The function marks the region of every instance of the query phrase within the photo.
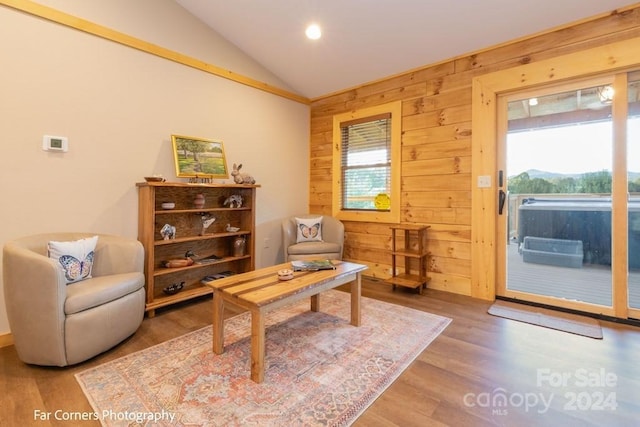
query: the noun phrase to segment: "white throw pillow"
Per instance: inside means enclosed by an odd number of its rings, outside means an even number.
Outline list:
[[[49,241],[48,246],[49,258],[56,260],[59,266],[64,272],[68,284],[91,278],[95,248],[97,244],[98,236],[72,241],[61,242],[57,241]]]
[[[297,236],[297,243],[315,241],[322,241],[322,221],[323,217],[321,215],[320,217],[310,218],[295,218],[296,222]]]

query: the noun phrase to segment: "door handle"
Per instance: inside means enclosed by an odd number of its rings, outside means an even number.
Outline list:
[[[498,207],[498,214],[501,215],[503,214],[503,210],[506,199],[506,193],[501,189],[499,190]]]

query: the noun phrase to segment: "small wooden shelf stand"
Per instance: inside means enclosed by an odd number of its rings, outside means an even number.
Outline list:
[[[431,226],[415,224],[398,224],[390,227],[392,234],[392,249],[391,253],[392,261],[392,276],[386,282],[392,284],[395,291],[396,286],[410,287],[414,289],[418,288],[420,295],[430,279],[427,275],[427,262],[428,252],[426,246],[426,234],[427,230]],[[404,258],[404,273],[398,275],[398,258]],[[400,248],[399,241],[399,237],[404,237],[404,245]],[[414,243],[412,247],[412,239]],[[414,264],[413,270],[412,263]]]

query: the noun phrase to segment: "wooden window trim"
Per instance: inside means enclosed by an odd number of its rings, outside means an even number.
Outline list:
[[[401,173],[401,161],[402,107],[401,101],[394,102],[340,114],[334,115],[333,120],[333,150],[332,173],[332,215],[340,220],[391,223],[400,223]],[[341,160],[342,156],[341,127],[373,118],[384,117],[385,114],[391,116],[391,192],[390,196],[391,204],[389,211],[364,211],[342,210],[340,202],[341,192]]]

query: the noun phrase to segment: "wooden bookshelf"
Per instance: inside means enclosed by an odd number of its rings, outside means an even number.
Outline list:
[[[255,212],[256,190],[260,185],[205,184],[155,182],[138,183],[139,207],[138,237],[145,249],[146,313],[152,318],[156,309],[211,293],[211,288],[200,283],[203,278],[225,271],[240,273],[253,270],[255,266]],[[174,259],[183,259],[190,250],[196,263],[184,267],[168,268],[163,266],[163,262]],[[166,223],[176,228],[175,238],[164,239],[160,232]],[[165,294],[164,289],[173,284],[184,282],[184,288],[173,295]],[[231,195],[241,195],[243,202],[240,207],[224,204]],[[245,240],[243,254],[234,253],[233,243],[238,237]],[[204,207],[194,206],[194,199],[201,194],[205,200]],[[215,216],[215,221],[207,228],[203,230],[203,221]],[[175,204],[174,209],[163,209],[162,204],[169,201]],[[227,231],[227,224],[239,229],[235,231]],[[213,257],[205,262],[199,260]]]

